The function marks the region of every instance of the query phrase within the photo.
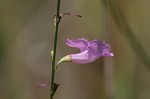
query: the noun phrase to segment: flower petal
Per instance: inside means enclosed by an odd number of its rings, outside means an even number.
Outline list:
[[[90,42],[90,46],[88,48],[89,50],[89,54],[100,56],[102,56],[103,48],[105,46],[103,42],[98,40],[94,40]],[[90,52],[91,52],[91,53],[90,54]]]
[[[75,54],[71,54],[67,55],[61,59],[58,63],[59,64],[60,62],[71,61],[75,63],[84,64],[89,63],[94,61],[100,57],[103,56],[113,56],[114,54],[110,52],[110,47],[108,43],[107,45],[107,43],[103,41],[95,40],[91,41],[91,42],[86,39],[82,38],[80,39],[74,40],[66,39],[66,44],[71,47],[75,47],[80,49],[82,51],[79,53]]]
[[[85,51],[85,49],[86,51],[89,44],[88,40],[84,38],[80,38],[82,39],[73,40],[67,39],[65,41],[68,46],[73,47],[79,48],[81,52]]]
[[[91,50],[92,52],[93,50],[92,54],[95,55],[93,54],[94,52],[96,56],[113,56],[113,53],[110,53],[110,48],[109,44],[105,43],[107,42],[96,40],[94,40],[90,42],[90,44],[89,48],[91,48],[90,52],[89,50],[89,55]]]
[[[81,53],[76,54],[72,54],[70,55],[72,60],[72,62],[80,64],[85,64],[91,62],[89,59],[88,55],[88,51],[87,50]]]

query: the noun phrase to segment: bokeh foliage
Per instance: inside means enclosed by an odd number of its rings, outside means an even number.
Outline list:
[[[61,84],[55,96],[56,99],[127,99],[150,99],[150,61],[149,62],[150,54],[149,52],[150,48],[149,40],[150,22],[150,1],[148,0],[76,0],[72,1],[68,0],[63,0],[61,6],[61,12],[70,12],[80,14],[84,17],[80,18],[67,16],[63,17],[59,29],[59,34],[57,60],[58,60],[63,56],[69,53],[74,53],[78,52],[77,50],[68,48],[62,41],[66,38],[72,38],[85,37],[90,39],[101,39],[109,42],[115,55],[113,58],[101,58],[95,62],[85,65],[81,65],[70,63],[65,63],[61,65],[56,74],[56,82]],[[37,89],[36,86],[42,83],[50,80],[50,67],[51,63],[50,58],[50,50],[52,50],[53,40],[53,19],[56,9],[56,1],[52,0],[1,0],[0,3],[0,99],[45,99],[49,98],[49,86],[43,88]]]

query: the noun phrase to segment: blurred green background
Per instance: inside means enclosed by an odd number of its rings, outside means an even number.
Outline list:
[[[110,43],[112,51],[115,55],[114,57],[102,57],[94,62],[83,65],[71,63],[62,63],[56,73],[56,78],[55,82],[60,84],[55,96],[55,99],[150,99],[150,43],[150,4],[150,0],[71,0],[61,0],[61,13],[70,12],[82,15],[82,18],[71,16],[64,16],[61,21],[59,29],[57,56],[57,61],[66,54],[73,53],[78,53],[78,50],[69,47],[62,41],[66,38],[79,38],[84,37],[90,39],[88,40],[97,39],[104,40]],[[41,84],[50,81],[51,65],[51,61],[50,52],[53,48],[53,17],[56,12],[56,0],[0,0],[0,99],[49,99],[49,95],[50,87],[46,86],[42,88],[37,88],[35,87]]]

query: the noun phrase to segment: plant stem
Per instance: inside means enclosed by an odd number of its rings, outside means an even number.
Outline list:
[[[55,63],[56,53],[57,45],[58,31],[59,22],[60,18],[59,20],[60,10],[60,0],[57,0],[57,12],[55,17],[54,18],[54,45],[53,49],[54,53],[52,57],[53,57],[52,60],[53,58],[52,62],[52,66],[51,77],[51,88],[50,95],[50,99],[53,99],[55,92],[54,93],[55,88],[54,90],[54,85],[55,71]]]

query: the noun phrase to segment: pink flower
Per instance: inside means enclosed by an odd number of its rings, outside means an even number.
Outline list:
[[[62,58],[58,63],[62,62],[63,61],[71,61],[75,63],[82,64],[84,64],[92,62],[99,58],[99,57],[104,56],[114,56],[114,54],[110,52],[110,48],[109,44],[105,43],[107,42],[96,40],[88,41],[88,40],[84,38],[79,38],[81,39],[74,40],[66,39],[65,42],[68,46],[78,48],[80,49],[80,53],[74,54],[70,54]]]

